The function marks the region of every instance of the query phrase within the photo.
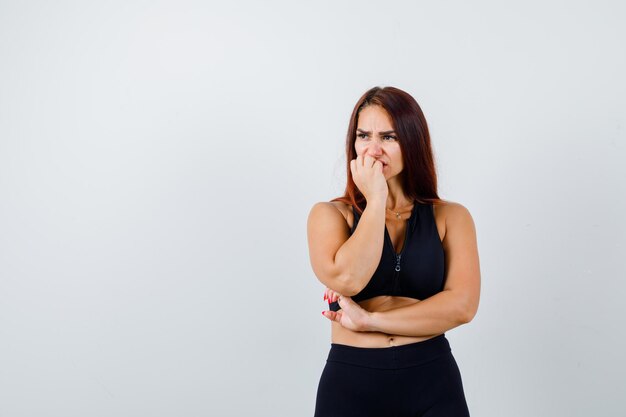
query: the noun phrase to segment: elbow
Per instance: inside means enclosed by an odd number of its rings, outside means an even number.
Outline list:
[[[474,315],[469,312],[465,311],[460,315],[460,317],[459,322],[462,324],[466,324],[471,322],[473,319]]]
[[[467,291],[458,290],[450,290],[450,295],[451,315],[453,315],[455,320],[458,324],[466,324],[472,321],[477,313],[479,298],[475,296]]]
[[[327,287],[344,296],[350,297],[357,294],[362,290],[354,285],[354,280],[350,274],[345,274],[341,274],[330,277],[318,277],[319,281]]]
[[[344,274],[339,278],[340,289],[337,289],[339,293],[345,296],[351,297],[359,293],[362,289],[355,283],[355,279],[349,274]]]
[[[474,318],[477,312],[477,307],[478,306],[473,303],[464,303],[462,307],[463,308],[460,308],[459,316],[460,316],[459,320],[462,324],[466,324],[471,322]]]

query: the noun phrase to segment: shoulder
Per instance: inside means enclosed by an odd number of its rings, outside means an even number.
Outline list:
[[[463,235],[467,237],[475,237],[475,224],[472,216],[469,210],[461,203],[449,201],[442,201],[442,204],[434,206],[435,215],[445,226],[444,242],[453,238]]]
[[[436,213],[442,216],[444,220],[451,220],[453,221],[460,218],[471,219],[471,215],[469,211],[465,206],[460,203],[446,200],[441,200],[441,204],[434,205],[434,209]]]
[[[312,222],[324,221],[333,219],[338,220],[342,220],[347,226],[351,228],[353,219],[353,214],[350,206],[340,201],[322,201],[314,204],[309,213],[309,221]]]

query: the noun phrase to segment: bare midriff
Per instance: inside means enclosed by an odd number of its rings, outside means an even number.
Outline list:
[[[334,343],[358,347],[373,348],[398,346],[427,340],[438,335],[438,334],[426,336],[409,336],[388,334],[380,332],[373,332],[353,331],[343,327],[340,323],[332,321],[331,338],[331,342]],[[413,298],[396,296],[378,296],[358,302],[361,307],[370,312],[381,312],[401,307],[412,305],[420,301]]]

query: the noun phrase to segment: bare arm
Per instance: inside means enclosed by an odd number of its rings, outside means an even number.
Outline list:
[[[475,227],[471,216],[467,209],[460,204],[454,203],[449,209],[446,219],[446,232],[443,244],[445,252],[446,272],[446,281],[443,291],[436,294],[415,304],[381,312],[374,312],[370,313],[368,322],[365,327],[365,331],[374,331],[407,336],[426,336],[439,334],[472,320],[476,313],[478,308],[480,289],[480,272]]]
[[[330,203],[323,202],[315,204],[310,212],[307,225],[310,260],[314,272],[322,284],[348,297],[357,294],[366,286],[377,268],[383,249],[385,218],[385,201],[381,199],[372,199],[367,205],[353,234],[349,234],[349,229],[342,214]]]

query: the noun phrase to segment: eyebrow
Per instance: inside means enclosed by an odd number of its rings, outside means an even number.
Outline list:
[[[395,132],[394,130],[390,130],[388,131],[383,131],[379,132],[379,134],[384,135],[392,133],[396,133]],[[362,130],[363,129],[357,128],[357,131],[359,131],[366,134],[371,134],[371,132]]]

